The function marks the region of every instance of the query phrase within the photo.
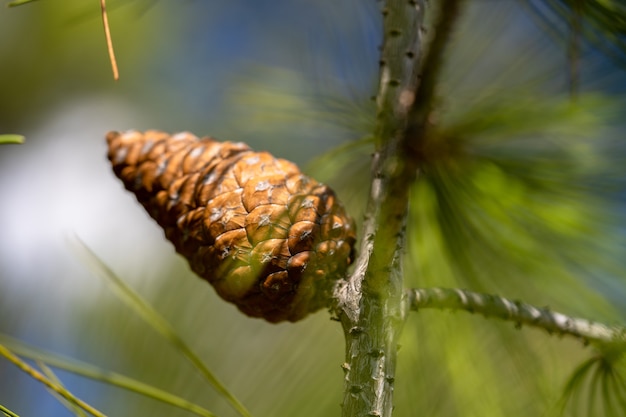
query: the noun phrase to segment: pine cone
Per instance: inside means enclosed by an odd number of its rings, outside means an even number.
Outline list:
[[[213,285],[220,297],[236,304],[241,311],[252,317],[261,317],[271,322],[296,321],[327,305],[333,282],[343,276],[354,257],[355,225],[330,188],[302,174],[294,163],[272,157],[268,152],[255,152],[243,143],[218,142],[210,138],[199,138],[187,132],[173,135],[158,131],[129,131],[124,133],[112,132],[107,134],[108,157],[116,174],[163,229],[177,251],[187,259],[193,271]]]

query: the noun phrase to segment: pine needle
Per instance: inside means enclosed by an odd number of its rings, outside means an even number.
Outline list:
[[[7,4],[7,7],[16,7],[25,4],[30,3],[35,1],[37,0],[16,0]]]
[[[7,408],[1,405],[0,406],[0,412],[4,413],[6,416],[11,417],[19,417],[19,415],[13,412]]]
[[[61,381],[51,368],[46,365],[43,361],[37,360],[36,362],[39,367],[46,376],[52,381],[61,387],[65,388],[64,384]],[[52,395],[56,397],[66,408],[74,413],[78,417],[86,417],[86,415],[82,409],[67,401],[62,397],[58,395],[55,391],[50,391]]]
[[[179,351],[185,358],[189,360],[211,386],[226,399],[239,414],[244,417],[251,417],[250,413],[245,407],[218,379],[184,341],[171,325],[151,306],[137,293],[126,284],[77,237],[75,237],[73,244],[88,265],[109,284],[114,292],[122,301]]]
[[[24,143],[25,139],[24,136],[15,134],[4,134],[0,135],[0,144],[20,144]]]
[[[60,369],[94,380],[122,388],[190,412],[202,417],[216,417],[213,413],[195,404],[168,392],[120,374],[99,368],[91,364],[85,363],[77,360],[48,352],[29,346],[22,342],[0,333],[0,342],[10,347],[12,351],[17,353],[24,357],[44,362],[48,365]]]
[[[17,356],[3,345],[0,343],[0,355],[3,356],[24,372],[31,376],[35,380],[43,384],[48,388],[59,394],[64,399],[86,411],[96,417],[106,417],[105,415],[85,402],[79,399],[63,387],[55,383],[23,361]]]
[[[102,18],[104,30],[105,37],[110,61],[113,73],[113,77],[115,81],[119,81],[119,73],[112,41],[106,8],[106,0],[100,0]]]

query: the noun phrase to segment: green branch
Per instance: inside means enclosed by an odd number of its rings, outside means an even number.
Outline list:
[[[585,319],[568,316],[551,310],[545,307],[539,308],[529,304],[518,301],[514,301],[503,297],[460,289],[438,288],[421,288],[405,290],[406,309],[413,311],[426,308],[460,310],[481,314],[486,317],[492,317],[513,322],[517,325],[526,325],[543,329],[552,334],[572,336],[582,340],[586,343],[591,342],[601,344],[626,343],[626,328],[619,326],[610,326]]]
[[[434,28],[435,34],[427,57],[423,60],[423,22],[425,5],[423,0],[388,0],[382,10],[384,35],[380,63],[380,80],[377,98],[378,111],[375,131],[376,145],[372,166],[372,181],[362,234],[360,254],[353,273],[348,280],[339,283],[335,294],[338,314],[346,336],[345,388],[343,406],[343,416],[391,416],[398,340],[405,317],[402,305],[403,282],[402,255],[405,248],[406,222],[410,191],[417,177],[421,158],[415,144],[424,142],[428,113],[420,110],[432,108],[434,87],[423,92],[421,88],[435,83],[453,25],[462,0],[441,0],[440,19]],[[424,84],[424,75],[428,82]]]
[[[407,122],[408,111],[417,83],[422,47],[422,24],[424,9],[423,1],[388,0],[381,12],[383,16],[384,37],[380,63],[380,83],[377,97],[378,111],[375,133],[376,149],[372,165],[372,180],[362,233],[363,239],[354,272],[348,280],[340,283],[336,293],[339,314],[346,340],[346,360],[342,367],[345,373],[343,416],[391,416],[398,336],[403,320],[401,316],[402,278],[400,255],[404,246],[405,221],[408,204],[408,192],[416,174],[416,169],[402,150]]]

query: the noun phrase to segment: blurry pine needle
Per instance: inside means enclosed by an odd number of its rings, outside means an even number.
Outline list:
[[[409,243],[409,280],[420,286],[449,286],[478,289],[491,293],[512,293],[523,300],[543,303],[587,316],[600,315],[610,320],[619,320],[620,316],[593,284],[600,273],[623,280],[623,268],[610,257],[618,258],[614,222],[615,208],[603,195],[613,193],[608,181],[623,174],[622,154],[615,147],[619,138],[613,136],[610,123],[619,114],[616,103],[606,98],[582,94],[574,104],[567,97],[533,96],[521,91],[508,97],[493,94],[479,99],[451,97],[432,133],[435,151],[424,165],[422,181],[417,184],[411,205],[408,237]],[[491,377],[481,368],[475,379],[491,383],[504,374],[520,381],[533,393],[525,401],[521,395],[510,401],[520,401],[520,407],[541,409],[540,398],[552,397],[536,374],[543,373],[542,356],[512,340],[510,331],[488,329],[492,344],[481,346],[477,335],[466,335],[481,348],[470,358],[478,364],[481,359],[488,367],[500,353],[517,359],[500,365]],[[603,399],[602,386],[612,400],[614,415],[624,417],[625,406],[615,407],[624,396],[623,371],[604,372],[604,378],[596,377],[594,396]],[[478,409],[490,392],[495,403],[511,392],[500,386],[485,388],[484,384],[458,383],[473,409]],[[458,336],[459,328],[435,329],[445,336],[447,348],[471,344]],[[458,358],[451,354],[446,357],[437,347],[429,356],[445,364]],[[602,412],[587,413],[585,409],[569,403],[567,412],[580,408],[580,416],[608,416]],[[567,397],[576,400],[590,392],[589,385]],[[499,414],[487,407],[483,415],[505,415],[506,404]],[[520,415],[547,415],[536,412],[524,412]],[[451,389],[448,398],[455,398]],[[594,372],[580,372],[592,376]]]
[[[106,0],[100,0],[101,14],[103,24],[104,32],[107,48],[113,74],[114,81],[119,81],[119,72],[117,64],[113,45],[108,20],[108,16],[106,8]],[[34,0],[16,0],[7,4],[7,7],[15,7],[36,1]],[[2,140],[2,136],[0,136],[0,143],[4,143]],[[20,142],[10,142],[13,143],[22,143]]]
[[[171,325],[138,294],[127,285],[77,237],[73,237],[73,245],[89,267],[106,281],[117,296],[122,301],[179,351],[183,356],[187,358],[216,391],[223,396],[240,415],[246,417],[251,417],[250,413],[240,401],[225,387],[183,340]]]
[[[24,136],[15,134],[4,134],[0,135],[0,144],[20,144],[24,143],[25,139]]]
[[[611,208],[597,192],[603,190],[604,181],[619,164],[614,159],[610,139],[602,129],[612,113],[613,105],[595,97],[581,96],[575,105],[566,99],[526,99],[521,95],[513,102],[496,101],[475,106],[443,120],[441,130],[434,133],[433,142],[446,144],[424,166],[424,187],[428,186],[434,195],[435,207],[429,216],[439,227],[448,253],[456,270],[467,279],[459,284],[480,288],[492,288],[509,272],[516,272],[525,284],[542,282],[539,275],[557,277],[571,282],[573,264],[586,268],[611,266],[604,258],[609,254],[602,246],[611,230]],[[532,264],[528,260],[544,260]],[[576,281],[580,282],[580,269]]]
[[[580,0],[576,1],[566,0],[520,0],[534,15],[545,22],[544,29],[549,29],[548,33],[552,35],[557,34],[557,40],[569,37],[574,31],[576,36],[581,35],[588,42],[594,45],[597,49],[623,67],[626,66],[626,4],[621,0]]]
[[[101,369],[93,365],[38,349],[27,345],[21,341],[0,333],[0,342],[9,347],[15,352],[24,357],[39,361],[51,366],[91,379],[122,388],[190,412],[202,417],[216,417],[213,413],[197,405],[170,393],[147,384],[117,373]]]
[[[626,368],[623,345],[620,349],[612,349],[605,352],[601,351],[595,356],[582,363],[572,374],[565,388],[561,401],[561,414],[569,407],[574,411],[571,415],[615,417],[623,417],[626,412]]]
[[[1,405],[0,406],[0,412],[9,417],[19,417],[19,415],[13,412],[7,408]]]
[[[35,1],[37,0],[16,0],[7,4],[7,7],[16,7],[25,4],[30,3]]]
[[[372,152],[373,148],[374,140],[373,136],[368,136],[360,139],[348,142],[338,146],[315,158],[315,159],[309,163],[314,166],[320,164],[318,165],[324,166],[331,165],[336,158],[347,157],[351,160],[352,158],[356,159],[360,159],[360,152],[358,155],[354,155],[355,152],[359,152],[363,147],[369,148],[369,152]]]
[[[114,50],[109,26],[107,13],[106,8],[106,0],[100,0],[102,17],[103,24],[105,37],[110,61],[113,73],[113,77],[115,81],[119,80],[119,73],[118,69]]]
[[[365,136],[365,137],[342,144],[316,157],[307,164],[306,172],[318,180],[332,184],[333,189],[339,193],[342,200],[349,210],[354,219],[361,219],[369,187],[369,173],[371,162],[371,156],[374,150],[374,136]]]
[[[74,413],[78,417],[86,417],[85,412],[79,407],[67,401],[62,397],[58,395],[55,391],[49,390],[53,396],[55,396],[59,402],[63,404],[66,408]],[[36,362],[39,367],[46,376],[52,381],[61,387],[65,388],[61,381],[51,368],[46,365],[43,361],[37,360]]]
[[[106,417],[104,414],[76,397],[62,386],[59,385],[52,381],[23,361],[17,356],[3,345],[0,343],[0,355],[4,357],[15,365],[21,370],[26,373],[34,379],[60,395],[64,399],[88,412],[95,417]]]

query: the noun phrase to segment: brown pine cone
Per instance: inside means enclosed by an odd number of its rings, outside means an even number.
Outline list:
[[[124,133],[112,132],[107,134],[108,157],[116,174],[156,221],[163,227],[167,238],[175,245],[176,250],[188,260],[192,270],[212,284],[221,297],[236,304],[241,311],[250,316],[264,318],[271,322],[296,321],[327,305],[333,282],[343,276],[354,257],[355,225],[331,189],[302,174],[294,163],[272,157],[268,152],[255,152],[243,143],[218,142],[210,138],[199,138],[187,132],[171,135],[158,131],[129,131]]]

